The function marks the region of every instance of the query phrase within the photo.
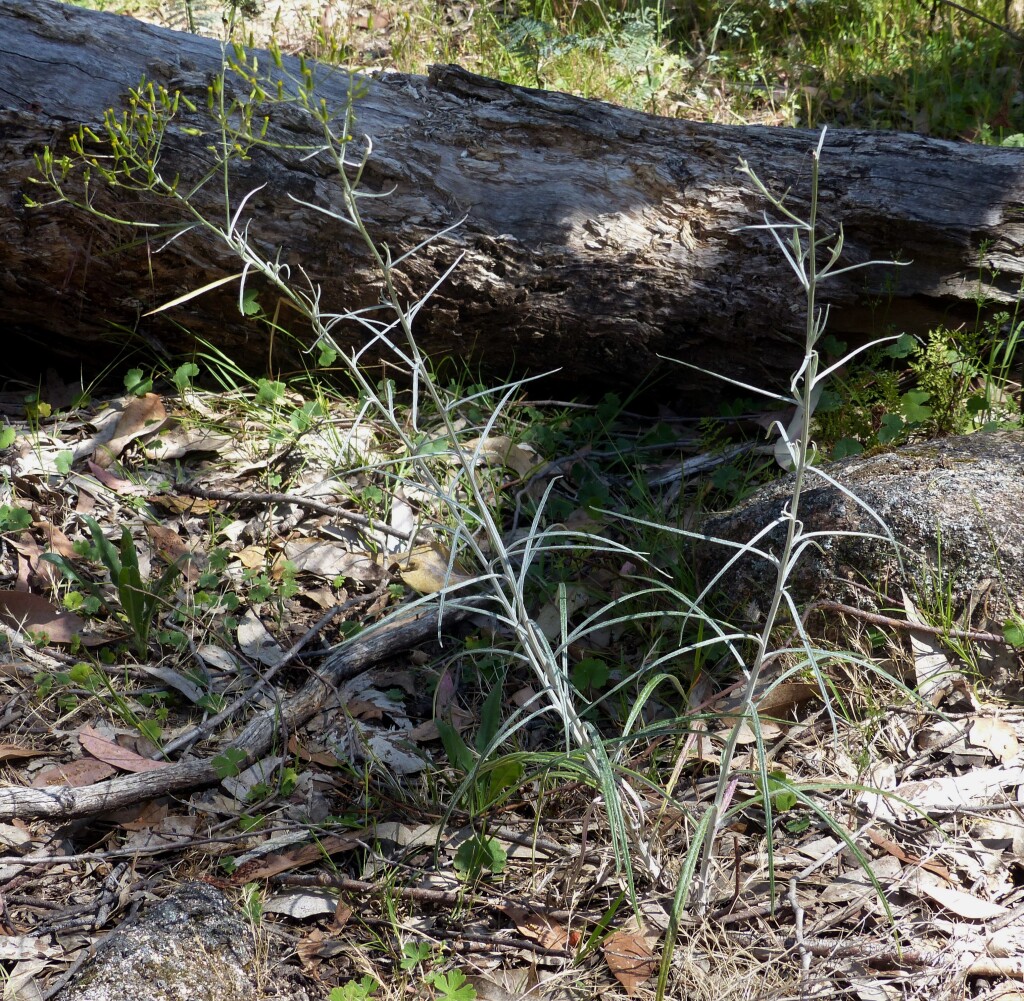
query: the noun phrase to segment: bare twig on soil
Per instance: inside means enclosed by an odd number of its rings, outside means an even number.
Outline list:
[[[229,746],[245,753],[244,768],[259,759],[271,745],[281,727],[295,729],[310,719],[338,684],[363,672],[378,661],[436,636],[440,625],[440,609],[432,608],[409,617],[400,614],[364,635],[360,635],[340,646],[294,697],[261,713],[253,719]],[[203,759],[178,762],[149,772],[128,775],[81,787],[53,786],[38,788],[14,787],[0,788],[0,820],[46,818],[68,819],[92,815],[170,793],[214,784],[221,778],[212,761]],[[449,604],[445,610],[445,622],[457,621],[470,613],[470,609]]]
[[[353,598],[328,610],[315,624],[300,637],[284,655],[281,660],[260,677],[255,684],[217,715],[165,745],[162,752],[168,756],[194,745],[216,730],[222,723],[231,718],[268,686],[273,677],[295,659],[305,646],[325,628],[327,624],[339,614],[355,606],[380,597],[388,589],[386,580],[371,592]]]
[[[361,514],[336,505],[329,504],[297,494],[247,491],[236,491],[204,487],[188,484],[178,484],[175,488],[178,492],[201,499],[214,500],[228,500],[241,503],[257,503],[261,504],[280,503],[292,504],[319,513],[341,518],[366,528],[381,532],[404,541],[412,541],[413,534],[388,525],[383,525]]]
[[[988,642],[1009,645],[1008,641],[1003,635],[983,631],[942,628],[915,623],[882,615],[837,602],[827,600],[815,602],[808,606],[804,614],[804,622],[813,611],[832,611],[857,617],[871,624],[911,632],[917,632],[977,642]]]

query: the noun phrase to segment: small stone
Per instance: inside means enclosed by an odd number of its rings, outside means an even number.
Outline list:
[[[180,885],[164,900],[145,906],[138,916],[124,923],[100,942],[95,956],[57,996],[55,1001],[251,1001],[259,995],[251,973],[255,955],[253,932],[222,892],[204,883],[192,882]]]
[[[790,577],[790,589],[798,603],[829,598],[869,608],[878,607],[880,598],[898,602],[901,586],[922,607],[937,596],[948,596],[958,611],[982,598],[979,610],[997,621],[1024,612],[1024,431],[995,431],[930,441],[822,466],[822,470],[863,501],[888,527],[902,555],[902,567],[891,542],[831,534],[818,537],[804,552]],[[812,472],[807,474],[798,513],[806,532],[883,534],[877,521],[850,497]],[[744,543],[779,515],[791,499],[793,474],[756,492],[735,509],[706,519],[701,530],[709,535]],[[763,616],[776,582],[776,568],[764,559],[744,558],[728,570],[716,587],[731,612],[742,614],[748,608]],[[696,548],[697,574],[703,586],[736,550],[704,542]],[[778,555],[785,538],[783,526],[761,539],[759,548]]]

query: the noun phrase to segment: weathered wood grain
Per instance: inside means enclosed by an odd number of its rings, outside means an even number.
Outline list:
[[[765,232],[741,229],[760,220],[761,202],[735,167],[743,156],[776,191],[791,189],[794,208],[805,207],[815,134],[801,130],[728,127],[665,119],[559,94],[513,87],[439,66],[427,78],[392,75],[367,80],[357,107],[359,129],[374,140],[366,187],[391,195],[364,204],[371,230],[397,254],[465,216],[462,227],[402,268],[409,297],[422,293],[460,252],[466,255],[417,320],[422,346],[435,357],[455,357],[497,376],[560,368],[562,383],[587,392],[627,387],[647,375],[661,375],[655,390],[698,410],[710,401],[707,379],[658,358],[680,357],[748,381],[782,383],[798,355],[804,308],[797,286]],[[221,49],[210,40],[42,0],[0,0],[0,319],[11,335],[29,335],[46,350],[92,361],[114,322],[177,351],[192,349],[191,333],[202,335],[248,366],[266,364],[267,330],[239,316],[234,288],[223,288],[162,316],[141,319],[143,312],[238,268],[229,250],[193,233],[167,246],[63,208],[28,210],[35,156],[46,144],[61,152],[81,122],[96,126],[143,76],[190,96],[202,110],[170,128],[161,169],[193,181],[210,164],[202,143],[180,128],[209,129],[205,91],[221,66]],[[848,262],[897,256],[913,263],[901,269],[878,267],[842,276],[826,289],[833,331],[862,336],[892,326],[914,332],[973,318],[977,293],[1006,304],[1014,300],[1024,273],[1024,151],[957,144],[904,134],[833,131],[825,142],[821,205],[826,223],[845,226]],[[252,237],[263,250],[307,271],[331,310],[371,305],[379,292],[365,252],[351,232],[290,200],[336,203],[339,187],[324,158],[280,149],[256,153],[231,173],[233,198],[266,184],[249,203]],[[293,147],[317,142],[317,126],[304,111],[286,105],[271,111],[271,137]],[[338,109],[345,105],[347,74],[317,65],[317,93]],[[120,197],[111,206],[139,219],[168,217],[146,199]],[[196,196],[204,212],[223,213],[216,184]],[[276,338],[274,364],[299,362]]]

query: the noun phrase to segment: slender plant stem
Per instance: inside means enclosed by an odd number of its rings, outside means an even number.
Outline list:
[[[818,356],[815,347],[823,326],[816,304],[816,292],[819,279],[817,255],[818,249],[817,226],[818,192],[820,158],[825,134],[824,129],[813,157],[810,210],[805,224],[793,226],[793,245],[796,263],[806,267],[801,271],[807,305],[805,324],[805,362],[794,378],[794,394],[800,401],[801,420],[798,440],[785,442],[795,465],[793,486],[785,516],[786,532],[781,552],[776,559],[776,582],[762,629],[755,643],[755,649],[740,702],[741,720],[754,720],[758,711],[755,698],[767,660],[772,634],[778,621],[785,596],[792,557],[802,532],[799,510],[810,446],[811,422],[813,411],[812,397],[817,381]],[[721,826],[732,779],[731,770],[742,728],[738,725],[732,728],[724,746],[714,800],[710,808],[711,819],[706,828],[697,887],[697,904],[703,911],[708,906],[712,890],[711,879],[715,843]],[[801,228],[806,231],[807,247],[803,252],[800,237]]]

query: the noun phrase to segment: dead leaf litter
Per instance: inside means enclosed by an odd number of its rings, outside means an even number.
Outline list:
[[[451,644],[437,647],[440,630],[486,645],[484,622],[470,608],[439,621],[438,604],[410,605],[417,596],[472,585],[474,578],[442,538],[430,537],[428,501],[405,489],[388,516],[368,516],[354,498],[390,488],[361,468],[347,476],[329,449],[279,441],[244,422],[224,398],[201,401],[218,433],[189,428],[190,407],[149,394],[94,407],[25,435],[5,455],[20,525],[6,530],[0,611],[8,661],[0,673],[0,963],[19,997],[47,997],[137,902],[184,878],[217,887],[242,907],[258,892],[255,962],[276,963],[275,975],[256,976],[257,996],[327,997],[331,988],[369,975],[403,992],[442,970],[461,973],[479,997],[649,997],[659,976],[682,861],[710,795],[719,756],[735,714],[726,692],[694,687],[711,711],[690,727],[621,745],[617,764],[635,773],[654,768],[673,793],[641,803],[661,878],[637,875],[635,909],[592,788],[552,765],[517,773],[510,791],[499,772],[483,770],[482,799],[469,811],[443,739],[473,742],[481,707],[469,704]],[[984,697],[944,640],[921,630],[892,648],[892,705],[903,679],[926,698],[890,712],[879,678],[835,677],[838,699],[879,698],[874,711],[829,716],[808,681],[780,676],[763,692],[768,720],[739,739],[731,819],[717,845],[712,912],[700,918],[683,911],[667,973],[670,998],[820,993],[825,981],[845,996],[950,996],[969,984],[1024,979],[1024,760],[1024,713]],[[147,587],[173,565],[183,571],[155,600],[150,660],[129,656],[133,622],[120,603],[131,599],[86,556],[86,516],[96,521],[121,562],[123,528]],[[559,474],[557,458],[497,436],[470,445],[511,511]],[[586,614],[591,598],[582,585],[537,614],[540,630],[557,639],[562,615]],[[64,607],[70,587],[45,552],[77,566],[93,603]],[[758,793],[757,742],[766,741],[774,807],[770,832]],[[631,569],[598,562],[588,570],[609,594],[626,586]],[[509,687],[508,711],[537,705],[537,693],[525,677]],[[832,830],[792,789],[822,797],[845,830]],[[545,754],[552,736],[539,726],[525,732]],[[593,641],[612,649],[625,635],[610,628]],[[864,636],[864,623],[849,616],[849,635]],[[909,629],[921,620],[907,597]]]

